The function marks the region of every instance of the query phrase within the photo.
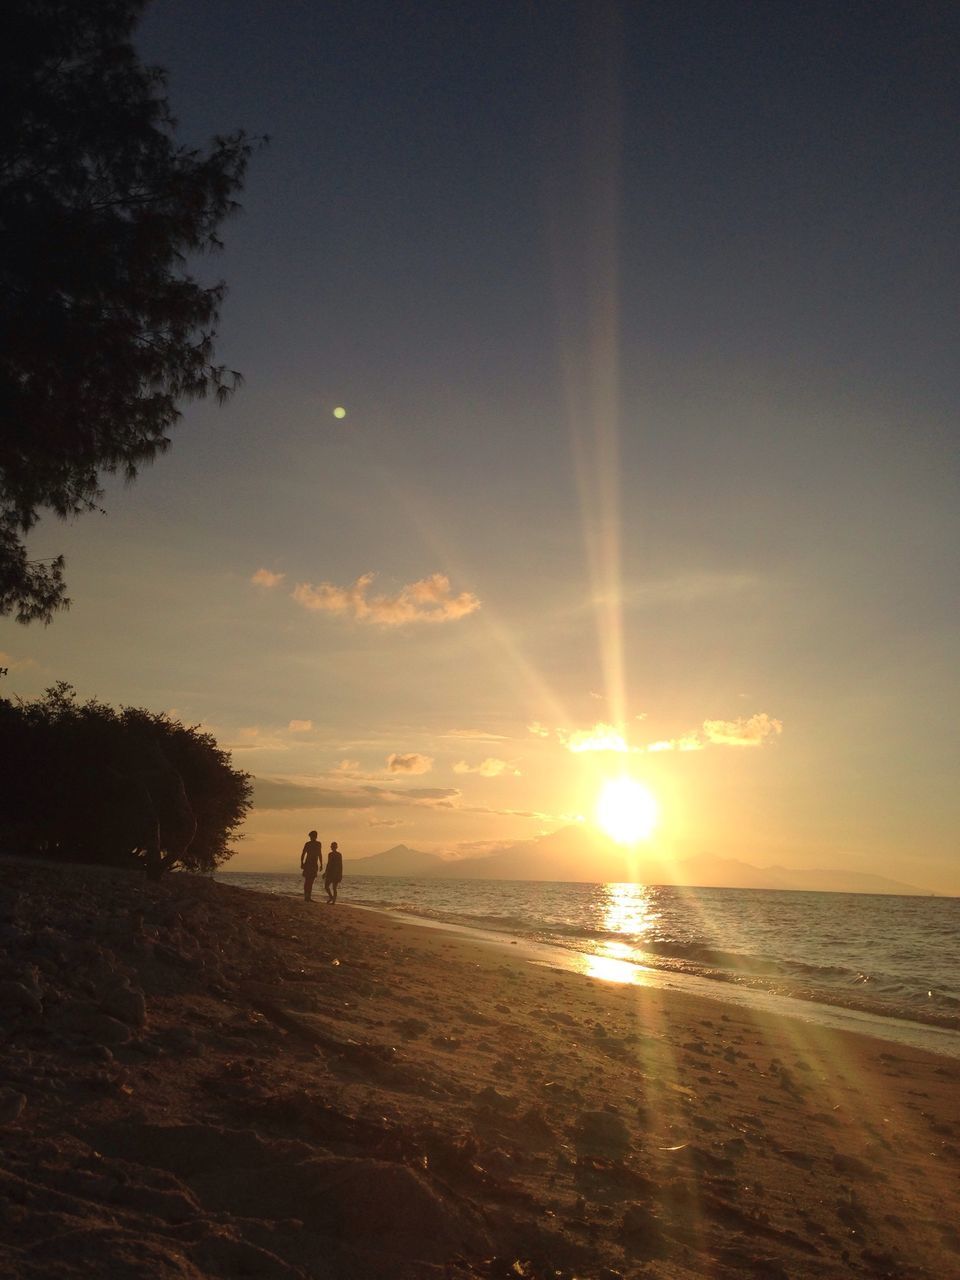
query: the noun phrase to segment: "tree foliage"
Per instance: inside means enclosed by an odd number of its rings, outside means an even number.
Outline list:
[[[81,704],[71,686],[61,682],[34,701],[0,699],[0,754],[7,763],[0,778],[0,822],[4,844],[20,852],[109,865],[136,866],[145,862],[151,822],[171,865],[173,861],[189,870],[210,871],[232,856],[229,846],[251,805],[252,782],[249,774],[233,769],[229,757],[210,734],[140,708],[115,709],[94,699]],[[180,781],[197,828],[186,848],[182,848],[183,817],[166,787],[157,787],[158,765]]]
[[[49,621],[53,611],[66,605],[62,557],[45,564],[28,562],[22,539],[46,509],[66,518],[97,508],[104,473],[135,477],[140,467],[166,449],[183,400],[212,393],[223,399],[240,376],[214,363],[213,344],[224,284],[202,284],[188,271],[187,260],[220,247],[217,230],[236,205],[252,144],[242,131],[217,137],[206,151],[177,144],[162,71],[142,65],[130,40],[145,0],[6,0],[0,54],[0,614]]]

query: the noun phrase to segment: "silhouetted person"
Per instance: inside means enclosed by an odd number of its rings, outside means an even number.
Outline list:
[[[319,870],[323,870],[322,851],[322,845],[317,839],[317,831],[309,831],[309,839],[303,848],[301,856],[301,866],[304,882],[304,901],[312,901],[312,889]]]
[[[323,880],[328,900],[332,904],[336,902],[338,887],[342,879],[343,871],[342,856],[335,841],[330,844],[327,865]]]

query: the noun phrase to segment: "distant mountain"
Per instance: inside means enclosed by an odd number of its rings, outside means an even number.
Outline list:
[[[928,892],[914,885],[871,873],[832,869],[794,870],[778,867],[767,868],[765,874],[782,878],[784,888],[799,890],[902,895],[924,895]]]
[[[447,861],[437,855],[413,849],[401,844],[378,854],[350,860],[349,870],[351,874],[395,876],[426,875],[434,874],[447,865]]]
[[[620,845],[601,834],[570,826],[539,838],[518,843],[500,852],[480,857],[446,861],[438,873],[449,878],[461,878],[600,882],[647,879],[636,859]],[[644,869],[650,860],[644,859]]]
[[[377,855],[350,862],[355,874],[440,876],[446,878],[675,884],[696,887],[718,887],[915,895],[926,892],[915,886],[874,874],[833,869],[795,870],[778,866],[763,868],[735,859],[703,855],[675,861],[629,851],[598,832],[582,827],[569,826],[543,837],[521,842],[487,856],[462,859],[446,859],[401,845]]]
[[[702,855],[684,860],[680,865],[682,883],[693,886],[710,887],[753,888],[782,890],[903,895],[923,895],[926,891],[914,885],[871,873],[864,873],[853,870],[825,869],[798,870],[775,866],[762,868],[737,860]]]

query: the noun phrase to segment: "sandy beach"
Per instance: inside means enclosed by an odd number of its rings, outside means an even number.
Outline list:
[[[0,1271],[23,1280],[56,1277],[452,1277],[611,1280],[615,1277],[960,1277],[960,1235],[956,1219],[960,1147],[960,1062],[662,989],[612,984],[532,965],[519,953],[348,906],[267,896],[183,875],[146,887],[134,876],[0,862],[0,1018],[4,1045],[0,1063]]]

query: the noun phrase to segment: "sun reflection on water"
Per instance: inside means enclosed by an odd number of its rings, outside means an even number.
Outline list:
[[[598,939],[595,952],[580,957],[581,971],[587,976],[618,983],[643,983],[649,970],[638,963],[638,947],[642,947],[642,939],[653,930],[654,924],[660,913],[656,909],[653,892],[646,885],[631,883],[611,883],[601,886],[600,927],[607,935],[621,935]]]
[[[638,941],[651,932],[660,913],[655,909],[653,893],[647,885],[634,883],[609,883],[602,886],[603,899],[600,905],[602,914],[602,928],[609,933],[627,935]]]
[[[582,955],[579,960],[578,966],[585,976],[615,983],[629,984],[642,982],[645,975],[643,970],[636,965],[625,960],[615,958],[607,954]]]

